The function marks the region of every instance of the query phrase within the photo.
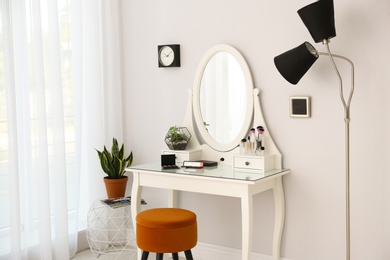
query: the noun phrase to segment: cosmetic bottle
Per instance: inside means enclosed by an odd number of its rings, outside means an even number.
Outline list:
[[[257,149],[257,142],[255,128],[251,128],[250,141],[251,139],[251,154],[255,154]]]
[[[259,153],[258,156],[264,157],[265,149],[266,148],[262,146],[259,150],[258,148]]]
[[[245,154],[250,155],[251,153],[251,145],[250,136],[248,136],[246,143],[245,150]]]
[[[245,138],[241,140],[240,145],[240,154],[243,155],[245,154],[246,146],[245,148],[246,144],[246,140]]]

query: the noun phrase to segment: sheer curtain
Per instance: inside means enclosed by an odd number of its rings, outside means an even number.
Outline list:
[[[118,1],[78,0],[0,0],[0,212],[0,259],[70,259],[77,249],[77,234],[85,225],[88,208],[92,200],[104,196],[103,175],[94,149],[109,144],[112,137],[123,138],[122,127],[122,113],[119,6]]]

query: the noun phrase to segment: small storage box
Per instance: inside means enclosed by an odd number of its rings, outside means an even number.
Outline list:
[[[240,155],[235,155],[233,158],[233,167],[237,169],[250,170],[258,171],[263,172],[268,171],[274,169],[274,160],[275,156],[273,155],[260,156]]]
[[[198,149],[200,150],[162,150],[162,154],[175,154],[176,156],[176,164],[178,165],[182,165],[183,161],[190,161],[201,160],[202,152],[202,150]]]

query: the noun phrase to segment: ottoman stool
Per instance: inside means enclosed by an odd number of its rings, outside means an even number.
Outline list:
[[[187,260],[193,260],[191,250],[197,243],[197,227],[196,214],[188,210],[176,208],[155,208],[140,212],[136,217],[136,239],[138,247],[142,250],[142,260],[147,260],[150,251],[156,253],[156,260],[163,260],[163,253],[172,253],[173,259],[178,260],[178,252],[184,251]]]

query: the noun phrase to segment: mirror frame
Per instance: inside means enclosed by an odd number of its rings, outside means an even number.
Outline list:
[[[254,89],[252,76],[248,65],[246,61],[239,51],[230,45],[221,44],[214,46],[207,51],[199,63],[195,76],[193,88],[193,112],[197,128],[200,135],[207,144],[216,151],[225,152],[230,151],[237,147],[242,139],[248,134],[253,116],[253,91]],[[246,85],[247,97],[247,102],[245,112],[245,118],[238,134],[235,138],[228,143],[220,143],[211,137],[204,125],[200,104],[200,93],[203,74],[211,58],[213,58],[218,52],[227,52],[233,56],[239,63],[243,72]]]

